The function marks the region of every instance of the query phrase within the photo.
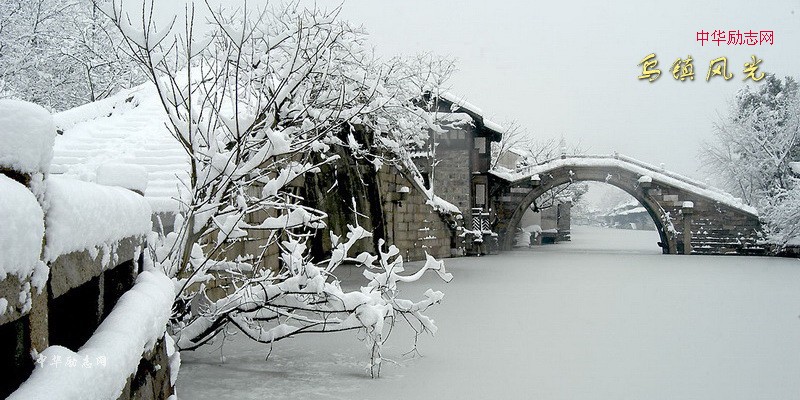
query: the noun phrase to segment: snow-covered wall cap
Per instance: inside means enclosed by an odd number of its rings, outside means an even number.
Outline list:
[[[147,188],[148,180],[148,172],[144,166],[131,164],[108,163],[98,166],[96,173],[96,183],[108,186],[117,186],[136,191],[143,194]]]
[[[50,176],[46,181],[45,199],[48,209],[46,216],[46,246],[44,252],[44,261],[54,261],[58,256],[78,251],[91,250],[103,245],[109,245],[128,237],[143,236],[149,233],[152,227],[151,218],[152,210],[145,198],[127,189],[104,186],[58,176]]]
[[[44,219],[43,212],[36,198],[28,188],[0,173],[0,229],[0,280],[5,280],[8,274],[16,275],[22,281],[31,276],[36,266],[39,262],[42,249],[42,241],[44,234]]]
[[[53,155],[53,148],[56,130],[52,115],[45,109],[35,104],[18,100],[0,99],[0,167],[24,173],[48,172]]]

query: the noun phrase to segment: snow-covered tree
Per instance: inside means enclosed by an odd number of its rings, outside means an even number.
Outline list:
[[[517,167],[521,166],[525,159],[527,159],[529,153],[534,153],[534,156],[541,152],[551,152],[553,148],[550,141],[542,142],[537,142],[523,126],[516,121],[511,121],[504,124],[506,128],[500,141],[491,143],[491,169],[498,167],[502,157],[510,152],[522,153],[517,161]]]
[[[21,98],[57,110],[62,110],[103,98],[119,90],[145,81],[145,74],[124,52],[120,51],[121,36],[108,19],[88,0],[5,0],[0,3],[0,96]]]
[[[336,160],[332,150],[337,147],[371,162],[376,170],[388,162],[411,168],[407,149],[424,141],[428,130],[435,128],[429,115],[412,100],[420,97],[419,82],[399,79],[397,61],[385,64],[375,60],[366,44],[366,34],[337,18],[338,10],[303,9],[293,4],[256,10],[243,8],[230,13],[207,6],[208,23],[200,23],[193,8],[188,8],[185,21],[159,26],[151,17],[152,1],[135,18],[117,3],[107,4],[102,9],[121,30],[131,54],[148,71],[169,118],[168,128],[190,157],[190,179],[184,183],[181,211],[175,223],[175,230],[152,238],[152,263],[174,277],[179,293],[171,326],[181,349],[195,349],[233,327],[258,342],[271,343],[299,334],[359,330],[364,332],[371,350],[370,375],[379,375],[382,346],[396,320],[406,320],[417,333],[437,331],[434,323],[422,312],[442,299],[442,292],[428,290],[418,302],[398,298],[398,283],[417,280],[426,270],[435,270],[446,282],[452,278],[432,256],[415,274],[403,275],[403,261],[398,249],[380,241],[378,254],[348,254],[355,241],[372,236],[356,223],[338,235],[331,231],[332,252],[327,260],[311,260],[307,244],[314,231],[326,228],[324,212],[307,205],[291,189],[293,182]],[[333,272],[344,263],[362,266],[369,283],[358,291],[344,292]],[[263,243],[260,254],[228,256],[231,245],[257,232]],[[279,268],[269,268],[267,260],[276,248],[280,254]],[[206,287],[225,287],[225,296],[209,296]],[[370,131],[371,141],[359,132]]]
[[[764,227],[770,238],[781,246],[800,233],[800,220],[794,217],[800,213],[798,178],[791,171],[792,162],[800,161],[800,94],[797,81],[788,76],[784,81],[769,74],[764,82],[754,90],[747,87],[738,94],[728,117],[715,127],[715,142],[709,143],[703,155],[705,162],[722,181],[726,188],[749,204],[759,208]]]

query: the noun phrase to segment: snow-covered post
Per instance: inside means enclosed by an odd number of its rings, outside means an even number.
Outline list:
[[[11,279],[15,279],[19,285],[12,284],[17,293],[1,293],[0,323],[7,322],[26,314],[30,316],[29,320],[31,349],[40,351],[47,347],[47,294],[46,287],[49,271],[41,259],[44,236],[44,213],[41,206],[44,199],[44,177],[48,173],[53,151],[53,146],[56,130],[51,114],[43,108],[31,103],[5,99],[0,101],[0,208],[0,221],[4,222],[0,229],[0,279],[9,281],[3,286],[7,288]]]
[[[691,227],[694,204],[692,201],[684,201],[682,204],[681,212],[683,220],[683,242],[684,254],[692,254],[692,246],[691,242],[692,236],[692,225]]]
[[[652,177],[651,177],[647,175],[642,175],[638,180],[639,187],[646,193],[648,189],[650,189],[652,185]]]

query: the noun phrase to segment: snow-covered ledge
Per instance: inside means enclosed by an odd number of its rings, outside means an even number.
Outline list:
[[[3,369],[12,368],[16,373],[4,377],[0,390],[0,398],[17,388],[33,365],[28,355],[43,351],[61,371],[57,380],[44,378],[45,388],[23,389],[34,394],[21,398],[107,398],[111,396],[91,393],[111,393],[107,386],[96,388],[99,382],[121,383],[133,398],[137,392],[154,387],[141,384],[126,384],[126,379],[136,372],[140,362],[150,366],[163,367],[163,372],[144,371],[152,380],[161,382],[162,394],[172,391],[168,366],[168,343],[161,339],[172,304],[172,294],[158,295],[157,287],[173,289],[168,279],[155,277],[150,273],[142,274],[134,291],[123,293],[132,287],[139,268],[137,262],[145,237],[151,230],[151,209],[148,202],[133,190],[144,191],[141,169],[108,167],[104,170],[106,183],[130,188],[111,187],[54,176],[50,172],[56,128],[49,112],[34,104],[12,100],[0,100],[0,252],[0,324],[6,331],[26,332],[13,341],[3,343],[4,351],[12,350],[13,358],[4,359]],[[87,352],[103,350],[104,369],[81,371],[86,361],[93,361]],[[36,381],[55,372],[40,372],[47,367],[42,361],[30,381]],[[77,381],[82,383],[73,385],[72,392],[61,390],[59,383]],[[79,287],[74,296],[59,297]],[[104,317],[105,321],[91,336]]]
[[[174,284],[165,274],[154,271],[145,271],[139,275],[133,288],[124,294],[110,313],[83,347],[76,352],[60,346],[50,346],[37,356],[37,366],[29,378],[8,399],[116,399],[122,394],[132,374],[136,372],[143,353],[152,349],[164,337],[166,325],[171,314],[174,294]],[[174,362],[170,368],[177,368]]]
[[[51,267],[51,293],[56,297],[86,282],[122,261],[136,258],[144,238],[151,230],[151,210],[147,201],[140,195],[128,189],[100,185],[51,175],[46,181],[45,247],[42,257]]]

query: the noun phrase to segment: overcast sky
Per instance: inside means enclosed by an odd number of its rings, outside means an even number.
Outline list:
[[[652,163],[665,163],[668,169],[702,179],[707,175],[699,171],[698,153],[704,141],[711,140],[714,123],[727,114],[731,98],[744,86],[742,68],[754,53],[762,60],[760,71],[800,77],[800,0],[699,2],[633,1],[615,3],[566,1],[537,2],[525,1],[438,1],[412,0],[399,1],[345,0],[342,16],[353,23],[364,24],[378,53],[384,56],[430,52],[457,57],[459,69],[452,81],[452,91],[482,108],[489,117],[499,122],[515,120],[539,137],[564,135],[569,144],[580,141],[591,153],[607,154],[615,151]],[[755,46],[700,45],[695,38],[697,30],[774,30],[774,45]],[[652,52],[657,54],[662,75],[653,84],[638,80],[640,59]],[[674,80],[669,70],[674,60],[693,56],[696,80],[682,83]],[[718,77],[705,82],[710,60],[726,55],[734,78],[726,82]]]
[[[451,81],[451,91],[482,108],[489,118],[501,123],[514,120],[539,138],[564,136],[569,145],[579,143],[591,154],[610,154],[614,151],[706,181],[699,154],[704,142],[712,140],[714,125],[727,115],[733,96],[744,87],[742,66],[754,55],[763,60],[759,71],[800,78],[800,0],[757,1],[731,0],[712,2],[627,1],[623,2],[571,1],[534,2],[522,0],[477,1],[381,0],[344,0],[341,17],[365,28],[378,55],[385,57],[430,52],[457,58],[459,70]],[[697,31],[774,30],[774,45],[742,46],[696,42]],[[678,82],[670,75],[673,61],[691,55],[694,60],[695,81]],[[641,72],[640,61],[651,52],[657,55],[662,76],[653,83],[636,79]],[[733,79],[726,81],[718,77],[705,81],[710,60],[726,56]],[[335,7],[339,1],[301,0],[301,4]],[[210,0],[231,6],[244,0]],[[180,5],[186,0],[169,0],[158,5]],[[249,0],[248,5],[263,5],[265,0]]]

